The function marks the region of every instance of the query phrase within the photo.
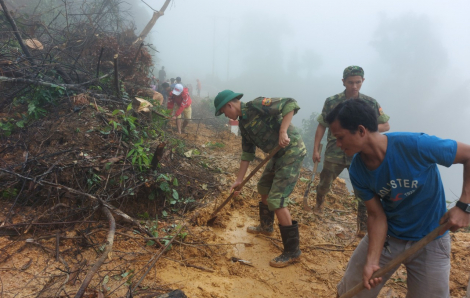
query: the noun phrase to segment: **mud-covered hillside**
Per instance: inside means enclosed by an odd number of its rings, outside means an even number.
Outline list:
[[[194,102],[195,120],[188,127],[186,134],[176,137],[174,123],[168,122],[159,134],[168,136],[163,147],[161,138],[147,139],[149,151],[160,157],[154,171],[138,172],[139,165],[132,162],[129,153],[132,145],[122,140],[120,129],[105,131],[111,121],[118,121],[119,113],[113,114],[115,107],[86,102],[77,112],[65,105],[28,128],[12,134],[1,146],[2,182],[0,256],[1,279],[4,297],[57,297],[74,296],[92,271],[91,280],[84,297],[123,297],[132,292],[133,297],[154,297],[179,288],[188,297],[331,297],[336,295],[335,287],[341,278],[348,260],[357,244],[355,202],[341,179],[336,180],[326,202],[325,213],[321,216],[302,210],[302,198],[311,172],[304,169],[291,198],[290,213],[299,222],[301,261],[284,269],[271,268],[268,261],[280,253],[282,244],[278,228],[272,237],[251,235],[246,232],[247,226],[257,224],[258,218],[256,183],[261,170],[245,186],[240,196],[223,208],[213,226],[206,225],[211,213],[228,195],[228,191],[238,169],[242,141],[207,113],[207,102],[199,99]],[[466,288],[469,264],[467,253],[470,241],[468,233],[453,233],[451,284],[451,297],[464,297]],[[380,297],[406,297],[406,271],[401,267],[383,289]],[[109,205],[115,225],[111,248],[99,268],[92,268],[109,248],[110,218],[102,208],[104,203]],[[258,151],[256,160],[250,166],[250,171],[266,156]],[[310,205],[314,204],[314,191],[309,196]],[[124,213],[120,215],[112,207]]]

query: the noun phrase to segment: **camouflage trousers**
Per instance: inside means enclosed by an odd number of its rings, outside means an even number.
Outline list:
[[[317,196],[321,196],[324,197],[330,190],[332,182],[334,181],[345,168],[349,170],[349,165],[342,164],[338,164],[325,161],[324,164],[323,169],[320,175],[320,181],[316,188]],[[367,211],[364,202],[356,196],[358,203],[357,223],[358,227],[358,231],[367,231]]]
[[[286,207],[288,203],[288,198],[295,186],[299,177],[301,167],[305,154],[297,155],[289,154],[288,150],[284,155],[278,158],[273,157],[267,164],[257,185],[258,191],[260,195],[268,195],[267,201],[269,210],[273,211],[280,208]]]

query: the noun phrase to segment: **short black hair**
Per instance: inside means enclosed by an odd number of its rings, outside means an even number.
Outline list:
[[[377,115],[371,106],[364,101],[360,99],[351,99],[343,102],[339,104],[326,116],[326,121],[330,126],[334,121],[338,120],[342,128],[349,130],[353,134],[358,130],[358,126],[362,125],[371,132],[378,132],[378,126]]]
[[[168,88],[170,85],[166,82],[165,81],[162,85],[163,88]]]
[[[181,82],[181,77],[176,77],[176,81]]]

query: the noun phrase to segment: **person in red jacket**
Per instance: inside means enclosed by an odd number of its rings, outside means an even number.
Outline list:
[[[191,119],[192,110],[191,105],[192,102],[190,97],[188,88],[184,88],[182,84],[176,84],[173,90],[170,94],[168,98],[167,109],[173,109],[173,114],[172,119],[177,119],[177,125],[178,133],[180,134],[184,132],[185,128],[189,123],[189,119]],[[182,115],[184,115],[184,121],[182,124]]]

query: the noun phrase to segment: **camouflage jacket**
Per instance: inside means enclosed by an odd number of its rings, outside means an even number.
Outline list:
[[[241,160],[250,161],[254,160],[256,147],[260,148],[263,152],[268,153],[278,145],[279,141],[279,132],[283,117],[291,111],[297,112],[300,108],[295,100],[291,98],[267,98],[259,97],[247,103],[241,103],[242,116],[239,117],[239,126],[242,138],[242,151]],[[306,156],[306,148],[299,132],[292,124],[288,128],[287,133],[290,139],[290,143],[287,147],[280,150],[274,157],[280,157],[287,153],[293,156],[293,158]]]
[[[352,158],[347,156],[340,148],[336,146],[336,139],[328,128],[326,152],[325,153],[325,159],[323,160],[330,162],[338,164],[350,165]],[[329,127],[325,120],[327,115],[340,103],[348,99],[346,97],[345,92],[337,94],[326,99],[323,108],[322,113],[318,116],[317,120],[322,126]],[[390,117],[384,113],[381,107],[377,101],[373,98],[360,93],[358,98],[363,100],[367,103],[373,108],[377,115],[378,119],[378,123],[381,124],[388,122]]]

